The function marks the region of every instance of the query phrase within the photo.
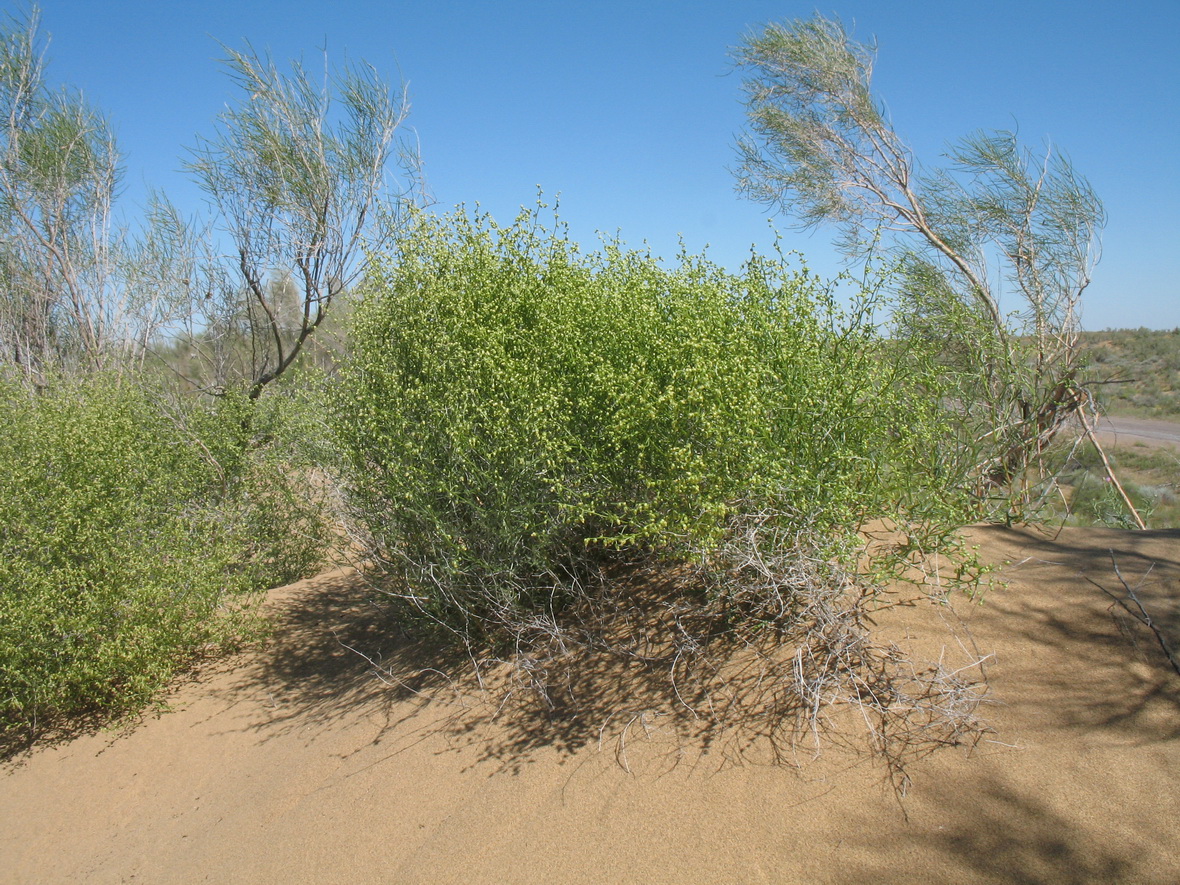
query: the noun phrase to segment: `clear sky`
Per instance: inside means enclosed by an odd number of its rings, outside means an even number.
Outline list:
[[[440,207],[476,202],[505,223],[536,198],[537,187],[561,199],[561,212],[576,238],[590,246],[601,229],[671,258],[681,235],[691,251],[707,245],[712,259],[735,269],[754,243],[762,250],[772,241],[766,209],[735,194],[733,139],[743,126],[739,76],[732,72],[727,50],[762,23],[811,16],[817,4],[779,0],[526,2],[518,0],[42,0],[43,29],[51,34],[49,79],[77,87],[111,118],[127,160],[126,210],[133,213],[146,185],[165,189],[181,206],[199,209],[199,194],[179,170],[184,153],[234,93],[218,65],[219,41],[238,48],[245,39],[283,59],[301,56],[313,64],[325,45],[332,58],[366,59],[392,80],[407,80],[427,182]],[[1180,3],[1175,0],[997,0],[828,3],[818,10],[839,16],[860,40],[876,36],[880,48],[873,88],[888,106],[895,126],[925,163],[936,163],[947,142],[978,128],[1013,129],[1031,146],[1051,141],[1065,150],[1104,200],[1109,217],[1103,253],[1084,307],[1084,327],[1180,327]],[[831,274],[839,268],[829,229],[802,235],[778,217],[788,247],[802,251],[815,270]]]

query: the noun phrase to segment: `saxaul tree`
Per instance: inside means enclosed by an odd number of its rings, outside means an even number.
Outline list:
[[[143,360],[148,342],[175,317],[179,304],[177,279],[185,274],[176,247],[179,216],[164,197],[152,196],[141,232],[134,235],[116,221],[113,209],[122,175],[122,159],[107,120],[75,90],[51,87],[46,78],[45,45],[35,8],[27,18],[9,17],[0,26],[0,358],[0,363],[17,368],[34,385],[43,384],[49,371],[118,368]]]
[[[1051,146],[1039,153],[1021,145],[1012,132],[977,132],[950,146],[945,168],[923,170],[870,89],[877,47],[852,41],[840,21],[820,17],[769,26],[747,38],[732,54],[743,79],[750,132],[739,139],[738,188],[745,194],[795,217],[803,228],[835,224],[845,252],[855,259],[883,246],[896,252],[900,279],[899,332],[910,339],[934,341],[958,382],[947,403],[957,409],[981,497],[998,499],[1010,515],[1021,515],[1035,500],[1034,489],[1047,444],[1073,419],[1082,418],[1093,401],[1079,381],[1079,306],[1099,255],[1099,234],[1106,220],[1101,200],[1064,154]]]
[[[215,210],[213,242],[227,242],[230,252],[203,264],[198,339],[207,346],[196,348],[212,368],[214,392],[242,383],[251,399],[292,366],[314,332],[320,328],[336,302],[363,270],[362,248],[381,249],[394,229],[401,209],[419,193],[417,155],[398,135],[409,109],[405,91],[392,89],[367,65],[349,65],[315,78],[299,61],[283,72],[270,57],[248,47],[242,51],[226,48],[225,68],[237,88],[238,100],[219,115],[215,134],[199,140],[187,164]],[[406,186],[391,188],[391,166],[400,159]]]

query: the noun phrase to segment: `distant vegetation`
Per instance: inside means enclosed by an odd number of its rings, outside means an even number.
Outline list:
[[[1141,328],[1081,333],[1083,380],[1095,393],[1102,411],[1110,415],[1180,422],[1180,331]],[[1127,509],[1110,482],[1096,450],[1088,441],[1076,446],[1071,442],[1052,450],[1050,470],[1062,489],[1048,498],[1050,518],[1063,519],[1074,525],[1134,526]],[[1117,475],[1147,524],[1153,528],[1180,528],[1180,452],[1175,447],[1120,443],[1106,448]]]
[[[1084,380],[1093,387],[1102,410],[1110,415],[1180,422],[1180,330],[1154,330],[1139,328],[1081,333],[1080,341],[1085,365]],[[1172,447],[1125,443],[1108,447],[1108,454],[1123,485],[1151,528],[1180,528],[1180,451]],[[1112,488],[1096,451],[1088,441],[1077,447],[1055,448],[1054,472],[1058,474],[1063,494],[1051,496],[1051,512],[1070,524],[1132,527],[1126,507]]]
[[[1110,414],[1180,421],[1180,329],[1158,331],[1141,328],[1133,330],[1114,330],[1082,333],[1081,345],[1088,367],[1086,374],[1087,380],[1100,382],[1096,387],[1100,400]]]
[[[1097,525],[1127,528],[1134,528],[1126,508],[1112,487],[1097,452],[1088,441],[1076,446],[1055,448],[1053,459],[1060,491],[1048,499],[1050,519],[1060,519],[1071,525]],[[1151,529],[1180,528],[1180,450],[1169,447],[1152,447],[1139,443],[1108,448],[1107,453],[1121,482]]]

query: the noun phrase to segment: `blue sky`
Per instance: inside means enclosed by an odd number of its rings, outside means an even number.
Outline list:
[[[128,162],[124,209],[132,214],[147,185],[161,188],[196,213],[200,195],[179,169],[185,152],[234,93],[218,64],[219,42],[238,47],[247,39],[281,59],[301,56],[313,63],[325,45],[332,58],[366,59],[391,79],[407,80],[427,181],[440,207],[476,202],[505,223],[535,198],[538,185],[551,197],[560,194],[561,213],[577,239],[592,245],[596,231],[618,232],[633,246],[646,241],[658,255],[674,256],[680,236],[694,252],[709,244],[712,259],[735,269],[753,244],[764,250],[772,240],[767,210],[736,195],[732,182],[733,140],[743,125],[739,75],[732,73],[726,51],[758,25],[812,15],[815,2],[539,2],[451,0],[336,2],[221,0],[42,0],[43,29],[51,34],[49,78],[77,87],[111,118]],[[973,2],[848,2],[817,7],[844,20],[858,39],[877,38],[880,47],[873,86],[921,161],[935,164],[946,143],[977,128],[1016,129],[1027,144],[1061,146],[1104,199],[1109,217],[1101,262],[1085,300],[1085,328],[1180,326],[1180,70],[1175,62],[1180,33],[1180,4],[1174,0]],[[829,230],[800,234],[779,216],[786,246],[803,252],[814,269],[830,275],[840,268]]]

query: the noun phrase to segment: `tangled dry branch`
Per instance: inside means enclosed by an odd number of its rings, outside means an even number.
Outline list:
[[[943,746],[973,745],[988,728],[977,715],[986,690],[980,659],[955,668],[942,661],[919,664],[894,644],[875,639],[869,622],[877,594],[807,529],[784,530],[771,512],[732,523],[724,543],[699,557],[670,563],[651,554],[602,557],[552,590],[547,608],[523,613],[503,604],[494,610],[502,643],[488,644],[486,634],[465,637],[479,692],[502,724],[522,731],[522,745],[537,746],[547,729],[557,729],[579,745],[595,734],[600,743],[612,735],[618,751],[657,721],[698,746],[723,745],[732,758],[767,758],[794,767],[832,741],[870,751],[883,762],[896,789],[903,794],[908,784],[907,765]],[[422,595],[386,587],[403,604],[420,605]]]

